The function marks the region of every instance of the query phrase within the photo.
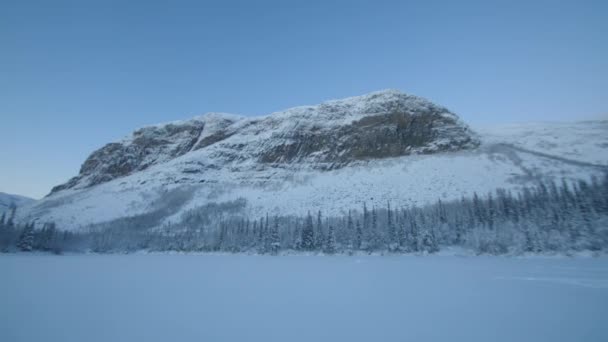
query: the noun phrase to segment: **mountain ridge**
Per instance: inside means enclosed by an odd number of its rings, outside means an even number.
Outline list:
[[[393,91],[383,91],[343,100],[328,101],[316,106],[303,106],[254,118],[214,113],[192,119],[140,128],[131,136],[95,151],[83,165],[85,172],[41,200],[18,211],[18,218],[23,221],[55,222],[65,229],[74,230],[105,222],[141,215],[156,215],[155,228],[182,221],[187,213],[209,205],[226,211],[225,215],[257,217],[267,215],[300,215],[321,210],[327,215],[342,215],[367,203],[369,207],[384,206],[388,200],[396,207],[421,206],[438,200],[453,200],[494,191],[499,188],[516,192],[525,186],[533,186],[541,180],[574,181],[602,175],[607,164],[608,122],[597,122],[542,124],[519,124],[473,131],[452,112],[418,97]],[[111,151],[100,153],[108,146],[135,158],[122,160],[128,166],[124,170]],[[415,123],[398,133],[399,118],[413,119]],[[421,144],[406,145],[420,132],[424,133]],[[378,153],[371,158],[358,152],[357,146],[365,146],[364,152]],[[115,173],[104,172],[113,165],[118,165]],[[141,142],[139,147],[130,146],[135,140]],[[360,125],[370,119],[371,125]]]
[[[341,167],[357,160],[391,157],[403,155],[475,148],[479,143],[472,131],[453,113],[422,98],[390,89],[359,96],[327,101],[315,106],[301,106],[259,117],[246,117],[222,113],[208,113],[191,119],[147,126],[135,130],[131,136],[108,144],[92,153],[82,165],[79,175],[64,184],[54,187],[50,193],[76,187],[86,188],[147,169],[150,165],[160,164],[215,144],[222,144],[226,147],[222,157],[243,163],[252,158],[255,162],[267,164],[287,164],[295,162],[324,162],[323,168]],[[244,155],[235,150],[246,148],[250,155]],[[257,144],[257,150],[247,147],[252,144]],[[217,151],[210,151],[210,156],[218,155]],[[271,132],[272,136],[261,136],[266,132]]]
[[[25,196],[15,194],[11,194],[0,192],[0,213],[7,211],[9,211],[12,206],[16,208],[36,201],[35,199]]]

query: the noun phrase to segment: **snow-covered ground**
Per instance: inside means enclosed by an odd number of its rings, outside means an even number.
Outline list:
[[[28,204],[32,203],[36,200],[24,196],[9,194],[0,192],[0,213],[10,211],[11,206],[15,206],[17,207]]]
[[[386,256],[318,257],[294,256],[274,257],[231,255],[82,255],[74,256],[8,255],[0,256],[0,341],[320,341],[608,341],[608,258],[517,258],[438,256]]]
[[[445,201],[469,197],[475,192],[484,195],[499,188],[517,191],[523,186],[535,185],[539,179],[561,181],[562,177],[568,180],[588,179],[593,175],[601,178],[608,164],[608,124],[602,120],[592,122],[532,124],[511,125],[503,129],[479,128],[482,146],[475,150],[427,155],[418,155],[369,161],[330,171],[321,171],[310,168],[264,168],[259,170],[211,169],[200,175],[189,175],[194,179],[178,181],[175,172],[188,165],[185,156],[129,176],[113,180],[85,190],[64,190],[16,213],[22,223],[39,218],[39,222],[54,221],[61,229],[74,230],[86,225],[149,212],[154,208],[153,203],[161,201],[166,190],[180,187],[192,191],[194,195],[168,221],[180,221],[182,213],[206,204],[228,202],[242,197],[248,202],[244,214],[250,217],[260,217],[266,215],[304,215],[321,209],[325,215],[343,215],[350,209],[361,208],[364,201],[369,206],[385,206],[388,200],[396,207],[407,207],[435,202],[439,198]],[[195,177],[203,177],[206,181],[202,182]]]
[[[608,133],[608,120],[600,120],[596,121],[562,122],[546,122],[522,123],[489,127],[475,127],[475,130],[481,134],[486,144],[501,143],[506,143],[528,151],[541,153],[570,160],[600,165],[608,165]]]

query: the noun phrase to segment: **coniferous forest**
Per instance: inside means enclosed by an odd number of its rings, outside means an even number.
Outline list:
[[[140,251],[220,252],[269,254],[294,253],[433,253],[450,246],[458,246],[480,254],[571,253],[581,251],[599,252],[608,250],[608,174],[601,180],[594,178],[590,181],[542,183],[515,193],[503,190],[453,201],[438,201],[431,205],[409,208],[394,207],[389,201],[381,208],[368,206],[364,203],[358,208],[346,209],[344,216],[325,216],[322,211],[310,212],[304,217],[268,215],[258,218],[245,217],[240,213],[246,202],[242,200],[219,204],[209,204],[184,213],[179,223],[161,225],[162,213],[156,213],[122,219],[74,232],[65,231],[51,222],[20,225],[14,223],[15,208],[0,216],[0,252],[43,251],[59,254],[67,252],[121,253]]]

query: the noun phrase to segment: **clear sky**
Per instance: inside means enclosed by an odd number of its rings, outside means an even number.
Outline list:
[[[256,115],[392,87],[430,99],[451,109],[472,125],[527,121],[566,120],[608,117],[608,1],[199,1],[55,1],[0,0],[0,191],[42,197],[51,187],[77,174],[80,165],[91,151],[144,125],[185,118],[211,111]]]

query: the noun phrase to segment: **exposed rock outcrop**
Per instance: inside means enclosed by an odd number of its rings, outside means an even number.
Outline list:
[[[392,90],[339,100],[329,101],[316,106],[297,107],[258,118],[248,118],[226,114],[210,113],[191,120],[147,127],[135,131],[132,136],[119,142],[111,143],[92,153],[82,166],[79,175],[67,182],[54,188],[52,192],[73,188],[85,188],[126,176],[181,157],[194,162],[189,164],[188,173],[198,172],[191,165],[199,165],[201,173],[207,168],[221,168],[227,165],[239,164],[243,167],[272,166],[288,166],[296,164],[305,164],[313,168],[328,169],[340,168],[353,162],[414,154],[425,154],[473,148],[480,144],[475,134],[451,112],[424,99]]]

